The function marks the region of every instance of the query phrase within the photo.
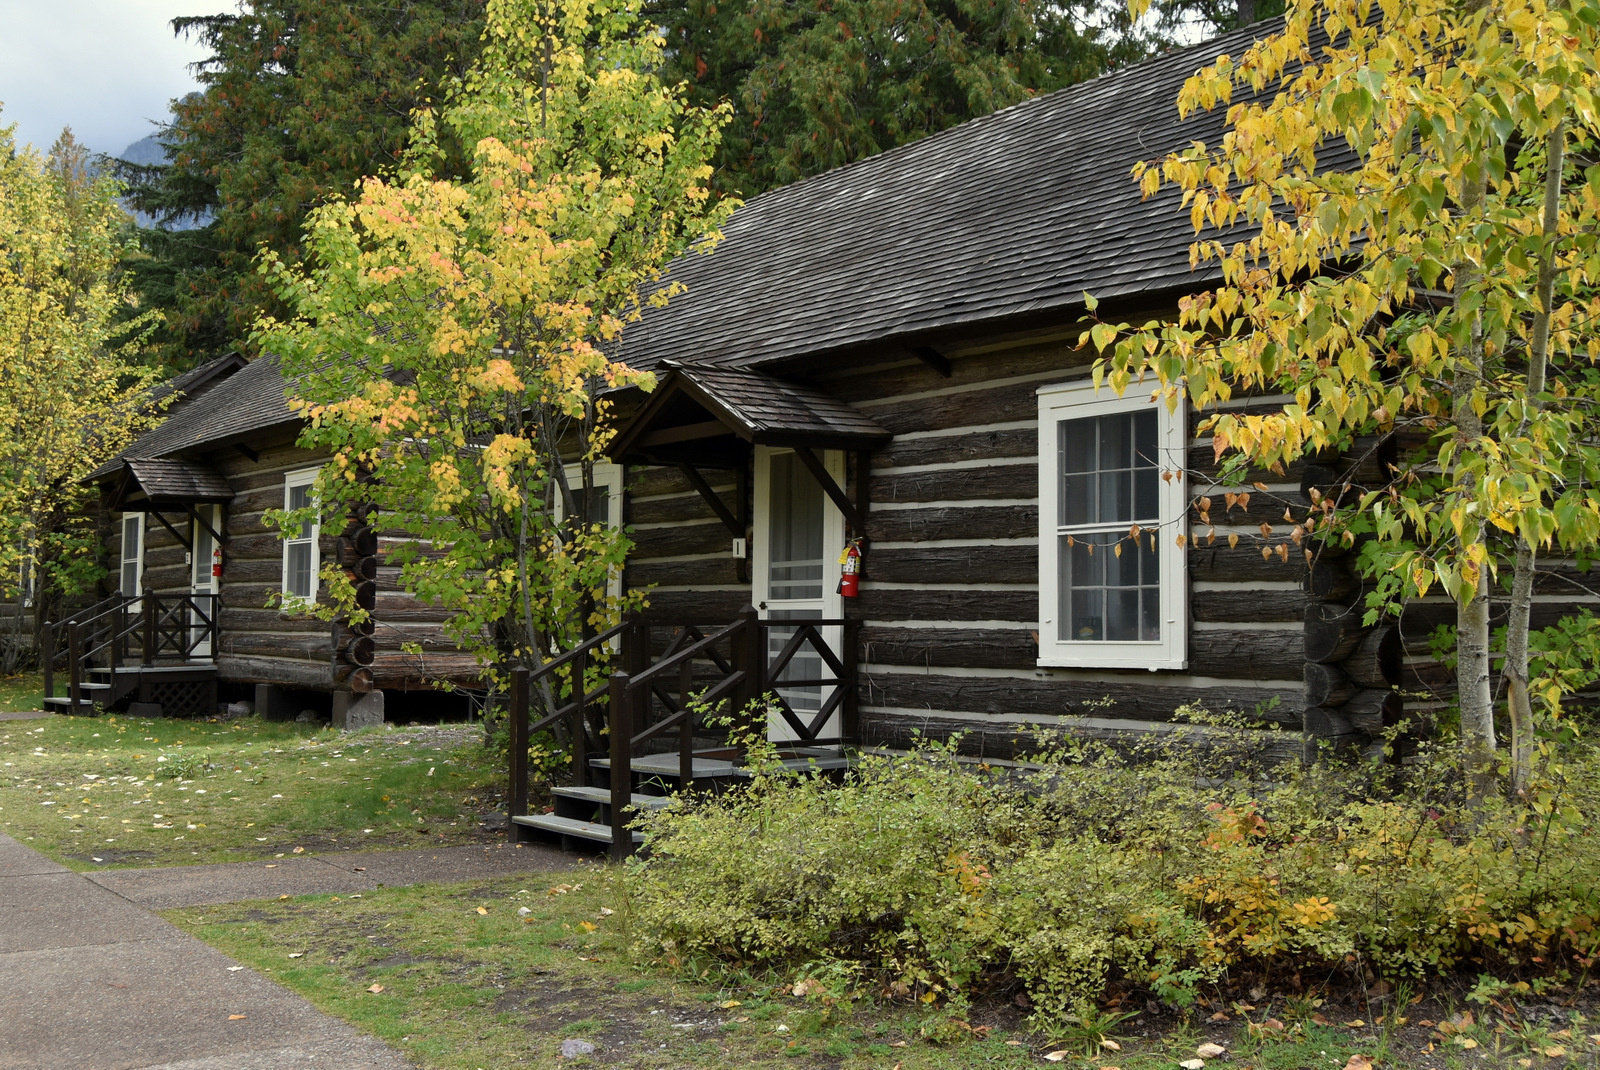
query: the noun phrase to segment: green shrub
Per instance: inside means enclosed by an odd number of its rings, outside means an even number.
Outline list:
[[[1229,972],[1368,970],[1400,982],[1463,967],[1519,978],[1589,968],[1600,949],[1600,847],[1593,830],[1600,811],[1600,757],[1575,742],[1549,753],[1538,789],[1527,799],[1468,805],[1450,747],[1426,747],[1405,765],[1331,763],[1271,767],[1260,737],[1194,711],[1196,725],[1119,750],[1103,744],[1044,739],[1030,766],[1001,769],[959,760],[951,746],[930,746],[905,756],[867,755],[841,785],[819,775],[784,773],[760,740],[752,747],[753,781],[718,797],[687,799],[641,820],[648,852],[629,874],[640,954],[669,963],[782,973],[833,962],[893,997],[962,1000],[987,984],[1021,984],[1044,1018],[1086,1008],[1111,984],[1134,987],[1180,1005],[1193,999],[1197,986]]]

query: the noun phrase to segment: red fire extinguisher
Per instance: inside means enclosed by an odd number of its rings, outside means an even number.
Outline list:
[[[859,596],[859,586],[861,562],[860,539],[850,541],[841,557],[841,576],[838,592],[844,597],[853,598]]]
[[[219,546],[213,549],[212,577],[221,577],[223,570],[223,555],[221,547]]]

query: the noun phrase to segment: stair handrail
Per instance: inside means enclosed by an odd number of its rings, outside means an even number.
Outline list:
[[[118,616],[129,602],[136,600],[138,596],[125,596],[118,590],[106,598],[71,615],[64,620],[44,623],[42,638],[43,682],[45,698],[54,698],[55,666],[59,659],[67,671],[69,700],[74,711],[81,700],[84,677],[94,658],[110,646],[110,667],[114,672],[117,662]],[[97,641],[97,632],[104,627],[110,617],[110,636],[104,641]],[[64,629],[67,641],[64,648],[58,645],[58,635]]]
[[[508,714],[509,755],[507,807],[508,827],[513,819],[526,813],[528,808],[527,749],[531,735],[565,718],[570,718],[572,723],[575,776],[581,784],[584,750],[582,717],[586,708],[605,694],[604,690],[583,694],[583,679],[588,653],[630,633],[638,622],[632,613],[624,621],[544,663],[534,670],[521,665],[512,670]],[[529,723],[529,699],[532,683],[569,664],[573,664],[573,698],[569,703],[533,724]]]

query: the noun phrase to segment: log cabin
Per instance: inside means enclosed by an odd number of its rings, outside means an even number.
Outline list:
[[[335,534],[313,523],[287,539],[265,521],[266,510],[304,507],[323,455],[296,445],[302,421],[290,408],[278,361],[269,355],[250,362],[230,355],[178,378],[164,389],[178,395],[161,423],[87,478],[100,486],[107,576],[97,601],[46,631],[46,702],[60,709],[139,702],[173,716],[211,715],[220,699],[250,700],[263,716],[294,717],[307,711],[346,726],[382,721],[386,697],[418,712],[465,711],[469,696],[455,690],[478,684],[476,661],[443,638],[444,611],[422,604],[399,589],[396,569],[381,565],[386,546],[405,534],[360,526]],[[296,603],[327,602],[317,574],[330,555],[337,555],[358,578],[358,601],[384,621],[354,629],[296,612]]]
[[[1302,737],[1367,747],[1410,708],[1425,713],[1449,697],[1424,642],[1441,608],[1366,627],[1349,559],[1271,552],[1287,533],[1283,510],[1307,508],[1313,489],[1374,476],[1384,445],[1246,477],[1244,504],[1203,515],[1196,502],[1225,495],[1196,413],[1095,389],[1083,345],[1088,293],[1109,320],[1157,317],[1213,279],[1190,265],[1191,222],[1170,191],[1145,200],[1128,174],[1134,163],[1221,133],[1221,112],[1179,119],[1174,103],[1185,77],[1217,54],[1242,49],[1260,29],[1249,28],[1018,105],[752,199],[733,216],[713,254],[686,254],[668,273],[685,291],[626,330],[617,358],[659,374],[654,392],[617,396],[618,429],[600,473],[612,517],[633,533],[623,584],[649,594],[642,625],[666,637],[628,662],[634,673],[744,614],[787,713],[772,726],[784,738],[894,747],[958,732],[971,753],[1009,758],[1040,724],[1111,738],[1170,730],[1185,707],[1248,712],[1280,754],[1300,753]],[[193,645],[225,687],[259,686],[264,713],[278,691],[320,695],[338,717],[376,694],[473,676],[440,638],[438,616],[397,589],[378,540],[371,553],[314,528],[285,542],[261,523],[263,509],[295,504],[321,458],[299,448],[281,377],[271,356],[227,372],[95,477],[106,491],[107,548],[120,589],[185,599],[186,620],[204,618],[211,645]],[[315,598],[316,565],[328,553],[347,555],[370,584],[378,632],[357,637],[264,607],[273,594]],[[427,666],[398,652],[402,637],[424,642]],[[1573,600],[1545,592],[1546,617]],[[1253,396],[1234,404],[1271,407],[1284,399]],[[1219,539],[1177,538],[1214,527]]]

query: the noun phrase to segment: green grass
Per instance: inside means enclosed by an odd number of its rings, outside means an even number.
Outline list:
[[[42,677],[37,674],[23,674],[15,676],[0,678],[0,712],[24,712],[42,709],[44,696]]]
[[[1575,1014],[1570,1022],[1518,1028],[1480,1012],[1469,1029],[1445,1036],[1422,1022],[1427,1003],[1384,1025],[1338,1015],[1331,1021],[1292,1000],[1275,1000],[1258,1008],[1210,1003],[1184,1019],[1133,1015],[1106,1033],[1063,1024],[1057,1033],[1030,1031],[1020,1014],[1004,1005],[979,1008],[966,1023],[937,1008],[881,1004],[870,999],[828,1004],[816,993],[796,998],[792,980],[745,978],[730,986],[635,960],[628,899],[617,870],[591,864],[566,873],[462,884],[385,889],[356,896],[307,896],[164,912],[170,921],[307,997],[315,1005],[390,1043],[427,1070],[487,1070],[513,1066],[554,1067],[563,1039],[584,1039],[600,1045],[599,1059],[559,1063],[658,1070],[725,1066],[927,1070],[1061,1066],[1087,1070],[1171,1070],[1207,1043],[1222,1044],[1227,1054],[1206,1056],[1206,1067],[1263,1070],[1341,1070],[1362,1055],[1380,1069],[1445,1070],[1593,1067],[1600,1058],[1599,1028]]]
[[[81,869],[248,860],[306,851],[433,846],[485,841],[482,818],[494,809],[503,771],[481,744],[481,733],[465,726],[399,729],[389,726],[344,734],[314,726],[246,720],[220,723],[110,716],[99,718],[57,717],[0,723],[0,831],[70,866]]]

